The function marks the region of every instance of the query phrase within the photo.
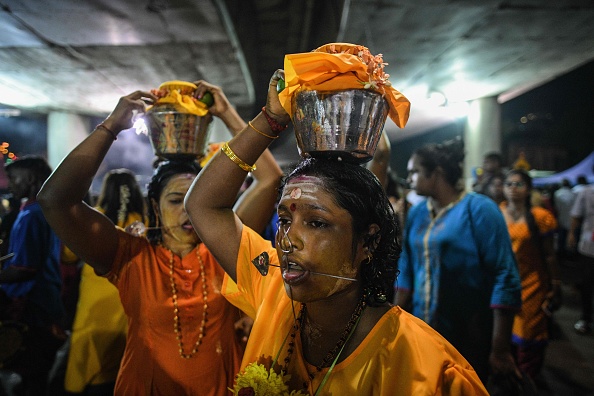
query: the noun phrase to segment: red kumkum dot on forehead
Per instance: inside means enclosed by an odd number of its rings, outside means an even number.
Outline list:
[[[290,206],[290,210],[294,212],[296,209],[296,204],[294,203],[293,202]]]

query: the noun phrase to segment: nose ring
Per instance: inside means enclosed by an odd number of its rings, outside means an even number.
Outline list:
[[[282,226],[279,224],[277,232],[277,239],[279,243],[280,248],[283,253],[288,254],[293,252],[293,245],[288,235],[289,229],[290,231],[290,227],[291,226],[287,227]],[[280,234],[280,240],[278,237]]]

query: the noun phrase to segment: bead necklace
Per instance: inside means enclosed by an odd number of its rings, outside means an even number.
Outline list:
[[[303,317],[305,310],[305,304],[302,302],[300,311],[298,316],[296,320],[289,331],[288,337],[290,335],[291,340],[289,342],[289,346],[287,351],[287,355],[284,360],[284,365],[282,369],[286,375],[288,371],[288,367],[295,345],[295,337],[301,326],[303,321]],[[281,347],[281,351],[284,345],[286,338]],[[276,359],[278,359],[278,355]],[[279,352],[280,355],[280,349]]]
[[[203,303],[204,301],[202,320],[200,326],[200,333],[190,354],[183,353],[183,348],[182,335],[179,314],[177,290],[173,277],[174,271],[173,265],[174,261],[174,253],[169,249],[170,255],[170,261],[169,259],[170,269],[169,274],[172,293],[172,298],[174,310],[174,330],[178,344],[180,356],[185,359],[189,359],[197,352],[198,348],[203,341],[207,315],[208,304],[206,278],[204,264],[198,248],[197,247],[196,252],[200,265],[200,273],[202,284]]]
[[[337,358],[337,353],[341,350],[348,340],[360,318],[362,313],[366,306],[365,300],[363,297],[359,302],[336,345],[327,354],[319,365],[315,365],[316,371],[308,373],[311,381],[316,374],[324,368],[329,366],[330,362]],[[303,303],[303,317],[305,317],[307,313],[307,307]]]
[[[312,381],[316,374],[326,367],[332,362],[329,369],[315,393],[315,395],[318,395],[328,379],[346,344],[354,332],[361,318],[362,313],[366,306],[365,297],[362,297],[357,306],[337,343],[332,350],[331,349],[320,364],[315,366],[317,371],[312,372],[308,372],[309,380]],[[306,304],[302,302],[300,312],[296,321],[290,329],[281,347],[282,349],[288,337],[290,337],[289,345],[285,359],[283,369],[284,373],[288,373],[288,367],[295,345],[295,339],[297,332],[303,328],[302,326],[307,310]],[[304,388],[309,387],[306,381],[303,385]],[[275,361],[279,358],[277,354]]]

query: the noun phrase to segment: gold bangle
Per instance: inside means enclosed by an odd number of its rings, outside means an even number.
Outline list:
[[[248,125],[255,131],[261,135],[266,137],[270,139],[277,139],[278,137],[279,136],[274,136],[268,135],[259,130],[255,128],[251,122],[252,121],[248,121]]]
[[[247,172],[252,172],[256,170],[256,165],[251,166],[239,158],[232,150],[229,146],[227,142],[225,142],[221,148],[221,151],[232,161],[236,164],[243,170]]]

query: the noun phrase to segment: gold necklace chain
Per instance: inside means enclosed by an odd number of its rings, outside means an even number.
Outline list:
[[[174,256],[173,252],[169,249],[170,255],[170,270],[169,274],[172,291],[172,298],[174,310],[174,330],[178,344],[180,356],[185,359],[191,358],[197,351],[203,340],[206,321],[208,304],[206,279],[203,261],[198,249],[197,247],[196,252],[200,265],[200,274],[202,282],[202,286],[203,302],[204,302],[202,320],[200,326],[200,333],[196,342],[195,343],[191,353],[187,354],[183,352],[182,334],[179,315],[177,290],[173,276],[174,272],[173,270]]]

